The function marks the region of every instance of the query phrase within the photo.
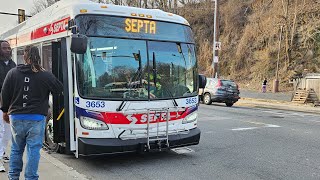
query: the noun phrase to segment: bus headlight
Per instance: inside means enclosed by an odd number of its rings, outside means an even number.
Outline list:
[[[102,121],[87,117],[81,116],[80,117],[80,123],[83,128],[91,130],[108,130],[109,128],[107,124]]]
[[[193,122],[197,120],[198,113],[196,112],[198,111],[194,112],[185,117],[182,122],[184,124]]]

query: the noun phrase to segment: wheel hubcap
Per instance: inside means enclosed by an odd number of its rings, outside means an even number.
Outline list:
[[[210,99],[210,98],[207,94],[204,99],[205,103],[208,103]]]

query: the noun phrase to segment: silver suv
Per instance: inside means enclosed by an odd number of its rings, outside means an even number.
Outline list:
[[[227,105],[226,106],[230,107],[241,98],[239,96],[240,92],[238,86],[234,81],[230,80],[221,79],[213,78],[207,78],[207,82],[205,88],[203,89],[199,89],[199,97],[201,101],[205,104],[209,105],[213,102],[225,103]]]

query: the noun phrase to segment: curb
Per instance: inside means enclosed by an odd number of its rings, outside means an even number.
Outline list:
[[[241,97],[240,101],[241,100],[249,100],[254,101],[265,102],[280,103],[290,103],[290,101],[279,100],[269,99],[261,99],[253,98]]]
[[[90,180],[84,175],[79,173],[71,167],[68,166],[63,163],[57,159],[51,156],[45,151],[42,148],[40,152],[41,157],[42,157],[55,166],[65,173],[71,176],[75,179],[80,180]]]
[[[306,105],[294,104],[286,101],[270,100],[265,100],[250,98],[242,98],[243,101],[247,101],[242,103],[240,99],[237,103],[240,106],[247,106],[261,108],[266,108],[273,109],[284,110],[300,112],[318,114],[320,114],[320,108],[308,106]]]

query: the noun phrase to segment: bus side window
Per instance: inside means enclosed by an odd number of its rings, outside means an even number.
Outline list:
[[[50,72],[52,72],[52,46],[50,45],[46,45],[42,47],[42,62],[43,60],[42,64],[45,69]]]
[[[24,64],[24,57],[23,59],[24,52],[24,48],[19,48],[17,51],[17,64]]]

